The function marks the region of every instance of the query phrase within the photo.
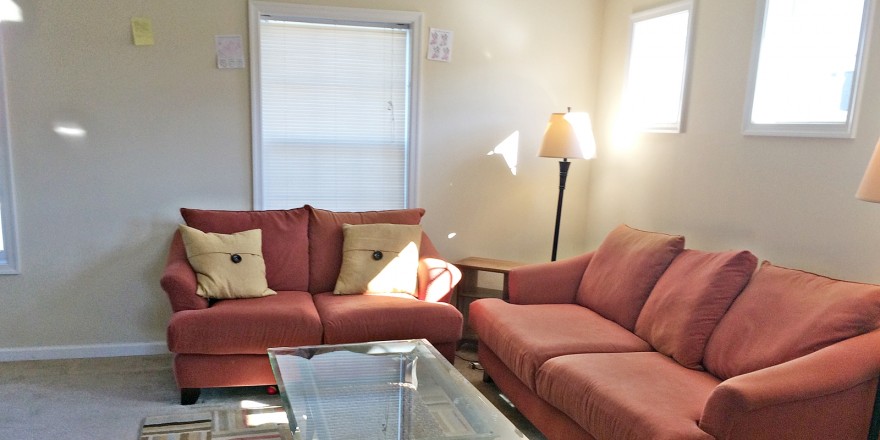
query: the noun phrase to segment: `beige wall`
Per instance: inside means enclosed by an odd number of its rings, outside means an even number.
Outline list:
[[[181,206],[224,209],[251,208],[249,77],[247,70],[216,70],[212,43],[215,35],[237,34],[247,38],[247,4],[245,0],[56,1],[20,0],[24,22],[3,24],[13,156],[23,274],[0,277],[0,359],[151,352],[164,347],[164,328],[171,311],[158,283],[167,245]],[[424,225],[442,252],[450,259],[473,255],[534,261],[549,259],[558,175],[556,161],[534,157],[549,113],[566,109],[594,111],[604,3],[599,0],[449,0],[437,1],[401,0],[324,0],[305,3],[423,11],[426,25],[456,32],[452,64],[423,61],[418,201],[428,212]],[[572,165],[560,255],[574,255],[586,249],[588,162]],[[485,155],[515,131],[520,133],[519,167],[514,177],[500,156]],[[137,48],[130,43],[129,17],[151,17],[157,44]],[[75,122],[87,130],[85,139],[73,141],[59,137],[51,129],[57,122]]]
[[[642,228],[684,234],[689,247],[708,250],[747,249],[776,264],[810,270],[835,277],[870,282],[880,282],[880,205],[855,200],[854,194],[880,132],[880,80],[880,44],[875,11],[873,37],[869,47],[862,105],[856,139],[804,139],[742,136],[741,126],[756,8],[755,1],[698,1],[692,79],[685,134],[645,134],[629,145],[615,140],[612,128],[617,114],[627,53],[629,13],[657,5],[657,1],[617,0],[607,2],[598,106],[600,141],[599,159],[592,163],[588,207],[589,247],[595,246],[610,229],[621,222]]]

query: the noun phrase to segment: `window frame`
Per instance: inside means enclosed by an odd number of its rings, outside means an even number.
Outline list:
[[[7,87],[5,60],[0,53],[0,214],[2,229],[3,248],[0,252],[0,275],[12,275],[21,274],[18,232],[17,223],[11,147],[8,118]],[[3,44],[2,34],[0,35],[0,48]]]
[[[259,210],[264,209],[262,182],[262,135],[260,67],[260,43],[259,28],[261,16],[268,15],[294,20],[352,23],[401,24],[408,24],[411,36],[409,45],[410,67],[410,89],[407,137],[407,146],[405,197],[406,208],[417,206],[417,169],[419,145],[419,106],[421,67],[420,56],[422,36],[423,14],[419,12],[309,5],[249,0],[249,30],[252,134],[253,208]]]
[[[817,122],[813,123],[758,123],[752,122],[762,42],[771,0],[757,0],[756,21],[752,45],[748,85],[744,109],[743,130],[744,135],[825,138],[855,138],[866,67],[866,62],[873,18],[874,0],[864,0],[861,26],[856,51],[856,57],[851,84],[850,102],[846,121],[842,123]]]
[[[660,133],[682,133],[685,129],[685,118],[687,113],[690,79],[692,67],[692,49],[694,37],[694,28],[696,0],[682,0],[637,12],[630,15],[630,35],[626,77],[626,106],[632,106],[632,100],[629,89],[632,75],[633,61],[633,51],[636,41],[637,24],[687,11],[688,17],[686,32],[682,71],[680,82],[680,92],[678,98],[678,109],[677,120],[672,123],[654,123],[643,125],[635,125],[634,129],[639,132]]]

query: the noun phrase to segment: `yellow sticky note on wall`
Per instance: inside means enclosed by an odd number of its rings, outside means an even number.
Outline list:
[[[149,18],[141,17],[131,17],[131,24],[133,43],[138,46],[149,45],[153,45],[154,41],[151,21]]]

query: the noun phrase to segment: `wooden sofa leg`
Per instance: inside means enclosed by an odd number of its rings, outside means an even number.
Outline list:
[[[191,405],[197,402],[200,395],[200,388],[180,388],[181,401],[181,405]]]

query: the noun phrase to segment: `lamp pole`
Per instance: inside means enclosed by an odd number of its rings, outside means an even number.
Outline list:
[[[563,198],[568,171],[571,164],[566,157],[559,161],[560,176],[559,179],[559,188],[557,208],[555,223],[555,228],[552,249],[551,261],[556,261],[560,229],[561,218],[561,214],[563,203]]]

